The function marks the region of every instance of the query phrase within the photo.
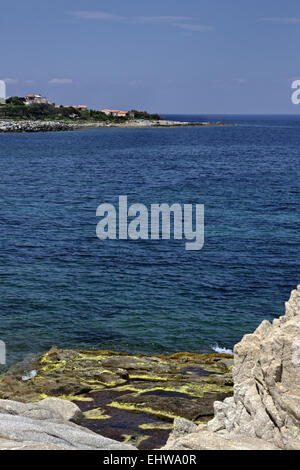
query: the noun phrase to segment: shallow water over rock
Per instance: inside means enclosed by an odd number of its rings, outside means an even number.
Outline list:
[[[221,400],[232,395],[232,380],[230,365],[233,361],[232,356],[224,354],[203,354],[179,353],[169,356],[157,356],[131,355],[109,351],[84,351],[62,350],[55,347],[32,363],[31,367],[36,371],[36,375],[27,381],[22,381],[22,368],[13,368],[3,375],[0,382],[0,398],[12,399],[22,401],[38,401],[47,397],[58,397],[70,400],[77,404],[84,414],[82,425],[104,436],[135,445],[142,449],[152,449],[164,445],[172,428],[174,418],[179,417],[188,419],[197,423],[206,422],[213,416],[213,404],[215,400]]]

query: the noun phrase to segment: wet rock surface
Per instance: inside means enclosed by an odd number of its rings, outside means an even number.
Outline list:
[[[108,438],[133,445],[141,449],[159,448],[166,443],[175,418],[188,419],[198,424],[207,422],[213,415],[213,402],[232,396],[231,356],[224,354],[202,354],[180,353],[169,356],[155,356],[133,355],[108,351],[84,351],[62,350],[55,347],[30,364],[30,370],[23,370],[15,366],[0,378],[0,399],[15,400],[22,402],[37,402],[52,397],[69,400],[78,405],[82,413],[81,425]],[[29,381],[21,378],[30,375],[31,369],[37,372]]]

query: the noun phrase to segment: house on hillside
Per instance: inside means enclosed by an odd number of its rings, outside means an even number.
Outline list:
[[[51,104],[51,103],[47,98],[43,97],[39,94],[28,94],[24,96],[25,100],[25,105],[28,105],[36,103],[40,104],[43,103],[47,104]]]
[[[115,110],[107,109],[103,109],[100,111],[104,113],[108,116],[122,117],[126,117],[128,115],[128,111]]]

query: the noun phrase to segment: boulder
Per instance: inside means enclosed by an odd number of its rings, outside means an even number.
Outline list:
[[[68,421],[70,419],[78,419],[79,415],[76,405],[70,402],[60,403],[64,400],[48,399],[37,403],[31,403],[27,404],[10,401],[1,400],[0,407],[0,449],[15,450],[53,450],[57,449],[80,450],[137,450],[133,446],[116,441],[102,436]]]
[[[55,409],[40,405],[40,403],[29,403],[25,404],[23,403],[10,400],[0,400],[0,415],[2,418],[2,414],[16,415],[33,418],[39,420],[51,420],[62,421],[63,419],[60,413]]]
[[[72,402],[67,400],[63,400],[58,398],[46,398],[37,403],[40,405],[56,412],[66,421],[71,421],[75,423],[80,423],[83,418],[83,414],[78,406]]]
[[[5,414],[16,415],[41,420],[54,420],[58,422],[63,421],[71,421],[79,424],[85,416],[83,414],[77,405],[69,401],[57,398],[47,398],[38,402],[32,403],[25,403],[9,400],[0,400],[0,414]]]
[[[193,422],[185,419],[179,418],[175,418],[174,421],[172,435],[172,439],[176,439],[178,438],[194,432],[198,429],[197,425]]]
[[[227,372],[231,371],[232,365],[233,367],[234,362],[233,358],[231,359],[232,358],[228,359],[224,358],[219,361],[218,362],[218,366],[222,371]]]

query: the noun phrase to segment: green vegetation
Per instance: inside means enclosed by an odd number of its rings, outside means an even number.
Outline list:
[[[25,98],[16,96],[12,96],[14,97],[11,97],[6,100],[6,104],[8,104],[16,106],[21,105],[25,105]]]
[[[131,110],[129,113],[130,116],[136,119],[144,119],[153,120],[157,120],[161,119],[159,115],[157,114],[149,114],[148,112],[144,111],[135,110]]]
[[[25,105],[25,99],[20,97],[14,96],[6,100],[6,104],[0,105],[0,119],[27,120],[47,120],[70,121],[80,120],[81,121],[103,121],[115,123],[121,123],[131,119],[160,119],[159,115],[155,114],[150,114],[145,111],[140,111],[132,110],[128,115],[128,117],[122,117],[108,116],[104,113],[100,111],[87,109],[88,110],[81,110],[74,107],[65,107],[63,106],[57,107],[53,104],[41,103],[34,103],[29,105]]]
[[[35,103],[28,105],[20,104],[14,96],[13,101],[7,101],[5,105],[0,106],[0,119],[29,120],[47,120],[70,121],[78,120],[89,121],[108,121],[124,119],[125,118],[112,118],[107,116],[102,112],[90,110],[82,110],[72,107],[55,107],[54,105],[45,103]]]

